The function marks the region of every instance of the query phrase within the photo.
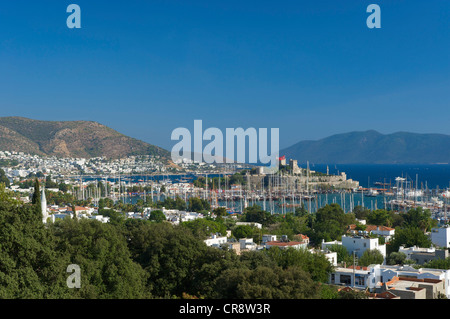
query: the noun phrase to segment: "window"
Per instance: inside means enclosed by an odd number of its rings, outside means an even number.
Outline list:
[[[362,286],[366,285],[365,284],[365,278],[363,276],[357,275],[355,277],[355,285]]]
[[[350,285],[351,283],[351,276],[349,275],[341,275],[340,278],[340,283]]]

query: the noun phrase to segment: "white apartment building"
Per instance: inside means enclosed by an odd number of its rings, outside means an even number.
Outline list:
[[[450,229],[449,225],[445,225],[444,227],[437,228],[433,228],[431,231],[431,240],[434,245],[444,248],[450,248]]]
[[[366,250],[372,250],[376,249],[380,251],[385,260],[386,257],[386,245],[380,245],[378,238],[373,238],[362,236],[356,236],[348,237],[344,235],[341,240],[342,240],[342,244],[347,250],[349,254],[353,255],[354,252],[356,257],[360,258]]]

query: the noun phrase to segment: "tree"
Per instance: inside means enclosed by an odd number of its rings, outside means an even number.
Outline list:
[[[336,244],[329,246],[329,250],[337,253],[337,261],[338,263],[342,263],[351,264],[353,261],[353,257],[350,255],[345,246]]]
[[[297,267],[291,267],[287,269],[283,269],[276,267],[259,266],[255,269],[241,268],[233,268],[225,270],[216,281],[217,285],[215,290],[216,294],[226,299],[317,299],[320,295],[319,284],[313,281],[307,272]]]
[[[175,296],[181,297],[183,293],[187,293],[191,295],[199,295],[193,285],[202,279],[197,277],[198,271],[204,267],[203,265],[211,262],[204,259],[208,256],[207,250],[216,248],[207,247],[201,240],[197,239],[187,227],[179,226],[174,226],[168,223],[152,223],[142,220],[127,220],[125,224],[125,234],[128,239],[128,245],[132,258],[136,262],[146,271],[147,275],[146,287],[151,292],[153,296],[164,298]]]
[[[71,289],[70,293],[73,298],[95,299],[99,298],[114,299],[124,298],[131,299],[150,297],[145,287],[147,275],[138,263],[132,260],[127,244],[127,240],[119,226],[88,219],[74,219],[66,218],[49,225],[55,237],[56,250],[67,257],[67,264],[78,264],[82,271],[80,289]]]
[[[210,210],[210,204],[206,200],[198,198],[199,197],[192,197],[190,198],[189,199],[189,205],[188,207],[189,211],[194,212],[200,212],[206,210]]]
[[[39,216],[41,219],[43,215],[41,203],[41,197],[39,181],[37,178],[35,179],[34,192],[32,198],[32,202],[36,216]]]
[[[10,182],[6,175],[5,171],[2,169],[0,169],[0,183],[6,184],[4,185],[7,187],[11,186],[10,185]]]
[[[39,181],[36,177],[34,187],[34,192],[32,198],[32,204],[34,205],[38,205],[40,208],[41,201],[40,186]]]
[[[382,209],[378,209],[369,213],[367,216],[367,223],[371,225],[384,226],[389,226],[389,228],[392,224],[390,217],[390,214],[386,211]]]
[[[66,264],[62,262],[64,258],[54,247],[54,239],[51,232],[42,224],[42,219],[37,216],[33,207],[16,201],[8,195],[2,186],[0,190],[0,273],[0,299],[23,299],[64,298],[67,291],[65,273]]]
[[[356,218],[360,220],[365,220],[370,213],[370,210],[366,208],[359,205],[354,207],[353,212]]]
[[[422,230],[417,227],[397,227],[394,235],[389,242],[389,245],[386,245],[389,254],[393,252],[398,252],[400,246],[410,247],[414,246],[426,248],[431,247],[432,243],[430,239]]]
[[[274,220],[274,217],[269,213],[271,212],[264,211],[259,205],[255,205],[253,206],[247,207],[244,212],[244,216],[243,217],[244,221],[249,222],[261,223],[264,227],[265,226],[272,224]]]
[[[260,229],[256,227],[248,225],[240,225],[235,227],[232,231],[232,235],[237,239],[246,238],[253,238],[254,242],[260,243],[259,242],[261,241],[262,237],[262,233]]]
[[[217,217],[223,217],[227,215],[227,212],[225,207],[218,207],[214,209],[213,212]]]
[[[361,266],[366,266],[366,267],[372,264],[382,264],[384,260],[384,257],[381,252],[377,249],[371,249],[373,250],[367,249],[369,250],[365,250],[361,257],[358,260],[358,265]]]
[[[437,225],[437,221],[431,218],[431,212],[427,209],[425,210],[421,207],[416,207],[418,208],[410,209],[404,216],[404,227],[416,227],[420,229],[424,232],[429,230],[433,227]]]
[[[319,209],[315,215],[314,219],[312,220],[311,231],[308,235],[311,239],[311,241],[317,244],[323,239],[326,241],[337,240],[341,238],[346,232],[349,224],[355,223],[355,215],[348,213],[346,214],[341,207],[337,204],[331,204],[323,207]]]
[[[392,252],[388,257],[386,261],[386,264],[389,265],[403,265],[407,257],[406,254],[405,254],[401,252]]]
[[[448,270],[446,269],[450,269],[450,257],[448,257],[444,259],[436,259],[428,262],[423,265],[424,268],[443,269]]]
[[[304,217],[308,215],[308,212],[303,202],[302,203],[300,208],[296,208],[295,211],[295,216],[302,217]]]
[[[149,217],[149,220],[159,223],[167,220],[166,217],[162,211],[158,210],[152,210]]]
[[[328,259],[323,254],[317,253],[312,253],[305,249],[293,249],[295,248],[281,249],[278,247],[273,247],[264,251],[272,259],[276,262],[276,264],[284,269],[291,267],[299,267],[310,274],[312,279],[315,281],[323,282],[327,282],[329,273],[332,271],[332,266]]]
[[[211,220],[203,218],[199,218],[192,221],[182,222],[182,226],[190,229],[195,237],[201,240],[208,238],[212,234],[218,233],[222,235],[226,235],[226,227],[221,223]]]

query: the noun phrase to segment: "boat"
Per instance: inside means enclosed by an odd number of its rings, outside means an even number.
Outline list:
[[[379,195],[377,194],[379,194],[377,190],[373,189],[368,189],[370,190],[366,193],[364,195],[368,197],[375,197]]]

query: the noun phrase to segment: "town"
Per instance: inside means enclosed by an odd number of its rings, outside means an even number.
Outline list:
[[[428,206],[414,206],[401,210],[364,206],[364,201],[347,205],[342,201],[338,204],[335,200],[312,206],[319,196],[365,195],[358,182],[347,179],[345,173],[331,175],[300,168],[295,160],[279,159],[280,169],[276,176],[266,176],[256,168],[236,170],[228,173],[209,175],[203,171],[194,177],[185,173],[170,179],[164,164],[151,157],[133,157],[119,160],[42,158],[18,153],[1,152],[0,158],[9,191],[24,204],[31,203],[38,189],[43,223],[49,225],[65,219],[88,219],[103,223],[120,223],[127,220],[139,220],[151,223],[163,223],[195,229],[201,233],[198,238],[208,247],[234,252],[238,257],[247,253],[261,253],[272,249],[302,251],[322,256],[330,263],[325,283],[336,288],[340,294],[359,298],[382,299],[433,299],[450,297],[450,273],[446,267],[434,268],[447,260],[450,238],[449,220],[432,215]],[[406,225],[415,229],[414,235],[408,235]],[[409,246],[417,237],[421,240]],[[146,176],[150,171],[157,174]],[[365,200],[374,198],[368,195]]]

